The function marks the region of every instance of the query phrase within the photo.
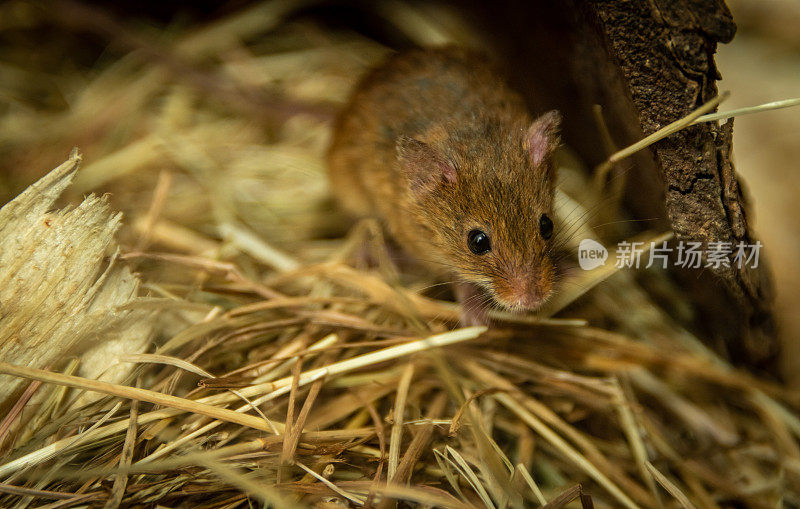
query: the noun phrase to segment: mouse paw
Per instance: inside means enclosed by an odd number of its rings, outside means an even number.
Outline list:
[[[489,296],[479,287],[473,283],[463,282],[454,283],[454,290],[456,298],[461,306],[460,317],[460,324],[465,327],[472,326],[490,325],[490,320],[488,315],[489,305]]]

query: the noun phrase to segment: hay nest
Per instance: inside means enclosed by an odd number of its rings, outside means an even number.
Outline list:
[[[360,73],[388,50],[354,33],[329,31],[307,21],[286,19],[291,3],[269,1],[202,27],[156,34],[135,33],[96,12],[65,2],[64,20],[104,33],[130,53],[87,74],[62,71],[46,93],[59,95],[69,107],[31,107],[35,66],[3,75],[3,87],[13,98],[0,121],[7,193],[76,144],[84,154],[77,154],[3,209],[0,279],[3,283],[0,343],[4,417],[0,421],[0,507],[195,507],[199,508],[389,506],[398,502],[426,507],[561,507],[578,500],[586,507],[725,507],[738,502],[755,507],[800,504],[800,397],[782,386],[731,366],[673,318],[690,311],[657,269],[634,274],[611,268],[570,276],[561,295],[541,314],[529,317],[495,313],[498,327],[458,329],[458,308],[427,273],[394,265],[378,228],[369,222],[350,226],[329,199],[323,159],[332,116]],[[389,2],[381,13],[412,39],[424,44],[470,37],[448,18]],[[563,155],[562,220],[575,219],[571,230],[592,235],[591,203],[599,193],[567,154]],[[21,1],[4,5],[8,25],[50,23],[50,15]],[[112,194],[87,197],[80,206],[50,212],[57,198],[76,204],[88,192]],[[603,221],[625,219],[621,212],[605,210]],[[374,264],[363,265],[365,245]]]

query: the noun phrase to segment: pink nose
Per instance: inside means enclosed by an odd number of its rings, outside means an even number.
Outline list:
[[[527,309],[536,308],[543,302],[542,296],[537,292],[535,288],[528,287],[518,290],[516,290],[514,294],[514,298],[516,306]]]
[[[512,282],[509,289],[510,291],[508,296],[511,306],[526,309],[535,309],[542,305],[549,296],[551,292],[550,285],[546,280],[536,279],[526,279],[520,278]]]

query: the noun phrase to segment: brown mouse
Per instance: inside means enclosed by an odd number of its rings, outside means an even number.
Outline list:
[[[336,123],[328,158],[332,189],[343,206],[355,215],[378,217],[404,251],[448,280],[456,280],[455,291],[463,310],[462,323],[486,323],[488,306],[493,302],[511,311],[532,310],[541,306],[552,294],[558,275],[553,251],[555,170],[551,155],[558,144],[559,112],[550,111],[533,120],[520,96],[511,90],[487,58],[469,50],[451,47],[415,50],[394,55],[363,78]]]

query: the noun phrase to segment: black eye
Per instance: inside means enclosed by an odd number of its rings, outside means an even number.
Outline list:
[[[552,236],[554,227],[552,220],[546,215],[544,213],[540,218],[539,227],[540,225],[540,232],[543,238],[547,240]]]
[[[485,254],[491,250],[491,243],[488,234],[480,230],[475,229],[470,231],[468,234],[468,246],[471,252],[477,255]]]

